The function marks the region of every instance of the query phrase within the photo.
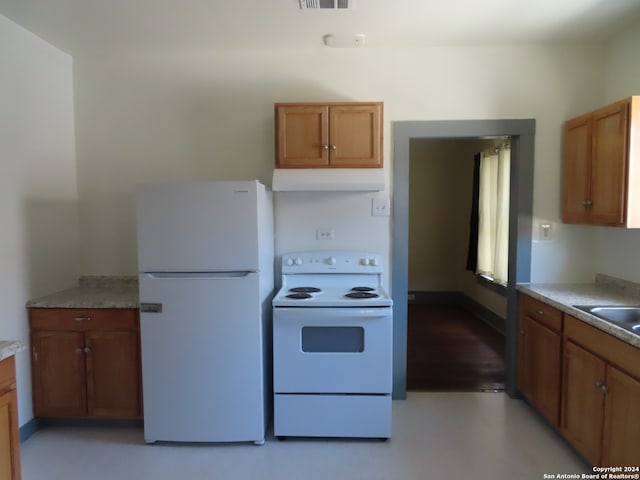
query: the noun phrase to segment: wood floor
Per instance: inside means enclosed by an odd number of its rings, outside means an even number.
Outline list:
[[[505,341],[504,336],[460,307],[449,305],[422,305],[410,304],[408,310],[407,381],[407,390],[432,391],[483,391],[504,389],[504,355]]]

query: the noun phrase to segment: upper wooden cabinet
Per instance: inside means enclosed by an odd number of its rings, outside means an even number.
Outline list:
[[[383,166],[382,153],[382,128],[383,106],[382,101],[372,103],[331,103],[327,104],[311,103],[300,104],[282,103],[275,104],[276,156],[276,168],[353,168],[368,167],[379,168]]]
[[[640,97],[636,96],[615,103],[595,111],[567,121],[564,126],[563,149],[563,190],[562,213],[564,223],[571,223],[616,226],[640,229]]]

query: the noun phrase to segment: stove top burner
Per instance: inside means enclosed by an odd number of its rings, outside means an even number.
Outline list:
[[[370,287],[358,286],[360,287],[355,287],[351,288],[351,291],[356,292],[371,292],[375,290],[374,288]]]
[[[378,294],[364,291],[353,291],[355,292],[348,293],[344,296],[353,299],[363,299],[376,298],[380,296]]]
[[[293,299],[297,300],[313,298],[311,297],[313,296],[308,293],[292,293],[287,295],[286,294],[286,298]]]
[[[296,287],[292,288],[288,291],[298,293],[316,293],[321,292],[321,288],[311,287],[306,287],[302,286],[304,287]]]

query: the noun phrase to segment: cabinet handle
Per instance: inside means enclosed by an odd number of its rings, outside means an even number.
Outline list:
[[[593,204],[592,200],[584,200],[583,202],[582,200],[582,205],[586,207],[588,206],[592,206]]]
[[[335,151],[336,149],[337,151],[337,146],[335,144],[331,144],[333,145],[330,145],[331,150]]]
[[[607,392],[607,388],[605,384],[598,380],[596,380],[595,383],[595,387],[599,389],[603,392],[605,393]]]
[[[76,321],[81,322],[86,321],[90,321],[91,319],[91,317],[89,316],[78,316],[73,319]]]
[[[35,347],[32,348],[32,352],[34,359],[34,361],[38,362],[38,355],[37,351]]]
[[[544,311],[542,310],[536,310],[536,313],[541,316],[545,315],[544,314]]]

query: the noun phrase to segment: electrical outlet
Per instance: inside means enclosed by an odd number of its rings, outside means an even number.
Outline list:
[[[371,211],[372,216],[390,216],[390,202],[388,198],[384,197],[376,197],[372,199],[372,213]]]
[[[335,235],[335,233],[334,229],[328,228],[318,228],[316,231],[316,239],[319,240],[333,240]]]

